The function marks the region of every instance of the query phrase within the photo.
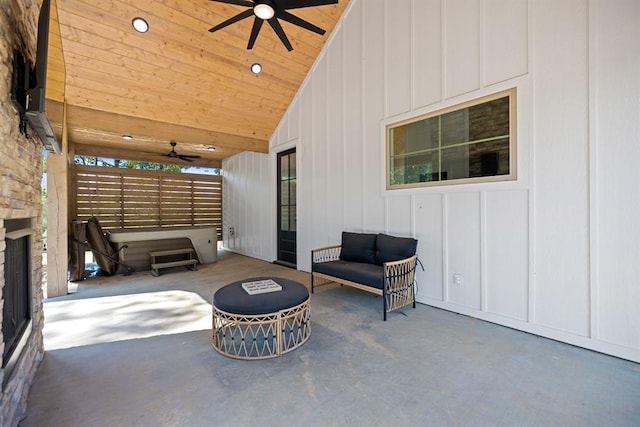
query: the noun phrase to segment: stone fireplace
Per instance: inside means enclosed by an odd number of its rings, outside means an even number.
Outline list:
[[[17,338],[8,343],[0,343],[3,356],[0,371],[0,425],[14,427],[25,414],[28,392],[43,354],[42,330],[44,321],[42,310],[43,297],[42,236],[42,211],[41,192],[42,170],[42,145],[35,135],[27,138],[20,133],[18,114],[10,97],[13,68],[13,49],[21,50],[25,57],[33,63],[36,49],[36,28],[41,0],[17,0],[4,3],[0,11],[0,295],[3,329],[18,329]],[[20,274],[27,275],[26,293],[22,294],[8,306],[17,302],[26,311],[16,317],[14,313],[4,313],[5,299],[17,297],[8,288],[4,273],[13,274],[15,268],[22,270]],[[17,248],[27,258],[14,266],[11,253]],[[5,318],[9,319],[10,325],[4,325]]]

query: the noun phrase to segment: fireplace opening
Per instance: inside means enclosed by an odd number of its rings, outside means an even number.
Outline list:
[[[22,338],[30,325],[31,315],[31,294],[30,290],[31,278],[31,228],[29,219],[5,220],[4,283],[2,290],[3,308],[2,332],[5,345],[3,353],[3,362],[2,367],[6,368],[19,355]]]

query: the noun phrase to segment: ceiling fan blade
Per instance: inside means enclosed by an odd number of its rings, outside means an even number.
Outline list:
[[[246,0],[210,0],[213,1],[223,3],[236,5],[250,7],[254,7],[255,5],[254,3]]]
[[[325,35],[325,30],[310,23],[309,22],[283,10],[282,10],[277,13],[278,17],[290,23],[298,26],[321,35]]]
[[[248,50],[252,49],[255,43],[260,30],[264,21],[256,16],[253,26],[249,40],[247,48]]]
[[[274,17],[268,20],[268,21],[271,26],[289,52],[293,50],[293,48],[286,35],[282,27],[276,17]]]
[[[284,0],[277,2],[281,9],[293,9],[310,7],[328,5],[333,4],[337,4],[339,0]]]
[[[214,32],[234,23],[247,18],[253,15],[253,9],[247,9],[247,10],[215,26],[210,29],[209,28],[209,32]]]
[[[194,161],[192,159],[202,158],[201,157],[200,155],[184,155],[178,154],[175,150],[175,148],[177,144],[175,141],[171,141],[170,144],[172,148],[171,149],[171,150],[166,156],[173,159],[179,159],[185,161],[190,162]]]

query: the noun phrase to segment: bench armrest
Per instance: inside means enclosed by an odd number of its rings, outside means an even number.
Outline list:
[[[415,308],[415,295],[414,278],[417,259],[417,255],[413,255],[412,257],[397,261],[384,263],[383,303],[384,305],[383,317],[386,321],[386,313],[410,304]]]
[[[312,251],[312,263],[319,263],[339,260],[340,255],[341,251],[341,245],[335,245],[314,249]]]
[[[413,285],[417,258],[417,254],[402,260],[383,263],[384,271],[385,287],[388,291],[392,292],[399,289],[405,289]]]

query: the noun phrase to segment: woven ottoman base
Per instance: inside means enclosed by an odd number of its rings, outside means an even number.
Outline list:
[[[231,358],[242,359],[258,359],[273,358],[294,350],[304,344],[310,336],[310,300],[307,292],[306,298],[303,302],[291,307],[286,307],[273,312],[256,314],[236,313],[223,310],[216,305],[216,298],[220,299],[216,293],[213,304],[213,347],[220,353]],[[251,296],[235,293],[236,298],[251,300]],[[274,278],[275,282],[284,283],[285,279]],[[238,286],[238,282],[226,286]],[[295,282],[287,281],[300,286],[305,286]],[[283,302],[286,306],[286,296]],[[288,289],[284,288],[282,292]]]

